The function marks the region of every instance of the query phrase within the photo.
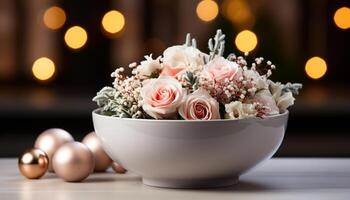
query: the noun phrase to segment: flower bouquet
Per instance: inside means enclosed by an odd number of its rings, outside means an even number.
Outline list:
[[[214,38],[209,40],[208,44],[210,52],[206,54],[196,48],[196,40],[187,35],[185,44],[170,47],[165,50],[162,56],[153,59],[151,54],[139,64],[135,63],[129,64],[133,75],[127,76],[123,74],[125,68],[119,68],[111,74],[115,79],[112,87],[104,87],[93,99],[100,108],[92,112],[95,131],[108,155],[127,169],[141,176],[144,184],[158,187],[181,188],[215,187],[231,185],[237,182],[240,175],[272,156],[282,142],[288,119],[288,113],[287,108],[293,104],[295,95],[301,87],[301,84],[283,84],[269,80],[271,74],[275,67],[270,61],[266,61],[260,57],[248,62],[248,54],[241,56],[230,54],[227,58],[223,58],[225,37],[219,29]]]
[[[128,66],[132,71],[132,76],[123,75],[125,68],[119,68],[111,74],[115,79],[112,87],[104,87],[93,99],[101,109],[101,114],[123,118],[164,119],[193,120],[238,119],[253,117],[265,117],[285,112],[289,106],[293,105],[294,101],[293,95],[297,94],[302,84],[297,84],[273,82],[269,78],[276,66],[262,57],[255,58],[251,63],[247,61],[248,53],[243,56],[238,56],[230,53],[227,58],[223,57],[225,41],[222,32],[218,30],[216,36],[208,41],[209,54],[201,52],[196,46],[196,40],[187,35],[185,44],[172,46],[164,51],[163,55],[154,59],[151,54],[138,64],[134,62]]]

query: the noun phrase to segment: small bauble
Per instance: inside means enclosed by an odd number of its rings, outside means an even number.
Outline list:
[[[127,170],[117,163],[115,162],[113,162],[112,165],[112,169],[117,173],[126,173]]]
[[[62,129],[57,128],[54,128],[46,130],[39,135],[35,142],[35,143],[34,147],[43,150],[47,155],[49,159],[49,172],[53,172],[52,162],[52,157],[56,150],[61,146],[66,143],[74,141],[73,137],[66,131]]]
[[[111,166],[112,162],[112,161],[109,156],[105,152],[99,139],[96,135],[95,132],[92,132],[87,135],[86,135],[82,141],[82,143],[86,145],[91,151],[93,153],[95,162],[94,171],[97,172],[102,172],[104,171]]]
[[[92,173],[94,166],[94,159],[92,153],[87,146],[79,142],[70,142],[72,143],[67,143],[61,146],[55,153],[52,160],[53,168],[56,174],[60,177],[69,182],[78,182],[83,180],[88,177],[90,173]]]
[[[39,149],[34,148],[26,151],[22,154],[18,161],[18,166],[20,171],[22,175],[30,179],[37,179],[43,176],[46,172],[48,168],[49,162],[48,156],[43,151]]]

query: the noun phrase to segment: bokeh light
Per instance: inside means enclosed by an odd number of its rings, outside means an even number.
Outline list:
[[[196,9],[197,16],[203,21],[208,22],[213,20],[217,17],[218,13],[219,10],[218,5],[215,1],[211,0],[203,0],[199,2]]]
[[[50,59],[46,57],[41,57],[34,62],[32,66],[32,72],[35,78],[39,79],[37,80],[42,80],[42,81],[50,79],[54,74],[55,72],[55,66],[54,62]]]
[[[109,33],[113,34],[117,33],[121,31],[125,25],[125,19],[122,13],[118,11],[114,10],[107,12],[103,17],[102,21],[102,25],[105,31],[106,31]]]
[[[68,47],[72,48],[73,49],[78,49],[84,46],[87,41],[88,38],[87,33],[82,27],[78,26],[74,26],[70,28],[69,28],[65,34],[64,39]]]
[[[318,79],[324,76],[327,70],[327,65],[324,59],[321,58],[316,56],[311,58],[306,62],[305,69],[306,73],[310,78],[314,79]]]
[[[346,7],[342,7],[337,10],[334,15],[334,21],[337,26],[342,29],[346,29],[350,28],[350,8]]]
[[[254,16],[248,3],[246,0],[224,0],[222,4],[221,5],[221,12],[224,17],[230,20],[235,27],[241,30],[244,29],[252,29],[255,23],[255,16]]]
[[[249,52],[253,50],[254,50],[257,45],[258,41],[256,34],[251,31],[247,30],[243,30],[245,31],[242,31],[237,35],[235,39],[235,43],[238,49],[243,52]]]
[[[46,27],[50,29],[55,30],[61,28],[64,24],[66,20],[66,15],[63,9],[54,5],[46,10],[43,17],[43,21]]]

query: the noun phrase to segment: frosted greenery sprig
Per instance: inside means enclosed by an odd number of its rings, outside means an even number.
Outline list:
[[[128,118],[132,117],[132,113],[128,111],[128,110],[124,104],[118,101],[118,98],[115,98],[116,94],[117,94],[116,89],[109,87],[104,87],[102,90],[97,93],[96,97],[93,98],[93,102],[94,100],[102,109],[103,114],[111,116],[114,116],[124,118]]]
[[[114,99],[115,93],[116,92],[115,88],[110,87],[106,86],[107,87],[102,88],[93,99],[93,101],[95,101],[99,107],[103,107],[106,106],[111,99]]]
[[[197,42],[195,38],[191,38],[191,37],[190,33],[187,33],[186,36],[185,46],[190,47],[198,48],[197,47]]]
[[[188,84],[189,85],[189,89],[192,91],[194,91],[198,89],[198,77],[193,74],[192,72],[188,71],[186,71],[185,80]]]
[[[215,59],[213,58],[216,56],[222,56],[224,52],[225,46],[225,34],[222,33],[221,29],[218,29],[214,38],[210,38],[208,42],[208,47],[210,51],[209,54],[209,60]],[[214,39],[214,43],[213,45],[213,41]]]
[[[284,84],[284,86],[282,90],[283,93],[287,92],[291,92],[293,95],[297,95],[299,94],[299,90],[303,89],[302,88],[302,84],[300,83],[293,83],[287,82],[289,83]]]
[[[109,86],[102,88],[92,100],[97,103],[98,106],[101,107],[104,114],[113,115],[113,109],[114,111],[116,106],[114,100],[115,102],[116,89],[111,87],[107,87]]]

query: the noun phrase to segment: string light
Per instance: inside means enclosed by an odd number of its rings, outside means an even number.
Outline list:
[[[46,57],[41,57],[34,62],[32,68],[32,72],[35,78],[36,78],[43,81],[50,79],[54,74],[55,72],[55,66],[54,62],[50,59]]]
[[[218,5],[215,1],[211,0],[203,0],[199,2],[196,9],[197,16],[203,21],[208,22],[213,20],[217,17],[218,13],[219,10]]]
[[[121,31],[125,25],[125,19],[122,13],[118,11],[114,10],[107,12],[103,17],[102,22],[101,22],[104,29],[104,30],[108,32],[108,33],[115,34]]]
[[[55,30],[61,28],[64,24],[66,20],[66,15],[63,9],[54,5],[46,10],[43,16],[43,21],[46,27],[50,29]]]
[[[88,38],[87,33],[82,27],[78,26],[73,26],[66,31],[64,38],[65,42],[67,45],[69,47],[73,49],[78,49],[84,46],[87,41]]]
[[[342,7],[337,10],[334,15],[334,21],[337,26],[342,29],[346,29],[350,28],[350,8],[346,7]]]
[[[251,31],[247,30],[243,30],[245,31],[242,31],[237,35],[235,39],[235,43],[238,49],[243,52],[249,52],[253,50],[254,50],[257,45],[258,41],[256,34]]]
[[[327,65],[324,59],[323,59],[319,57],[311,57],[306,63],[305,67],[305,71],[308,76],[313,79],[318,79],[322,77],[326,74],[327,69]]]

